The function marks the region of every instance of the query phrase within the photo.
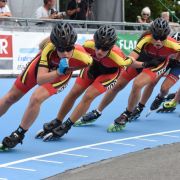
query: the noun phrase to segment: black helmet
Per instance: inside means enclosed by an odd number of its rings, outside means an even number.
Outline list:
[[[112,27],[107,25],[103,25],[105,26],[101,26],[95,33],[94,36],[95,46],[98,48],[103,48],[108,50],[108,49],[112,48],[112,46],[116,43],[117,37],[115,29]]]
[[[57,49],[59,48],[63,48],[75,46],[74,45],[77,39],[77,34],[73,28],[69,23],[63,23],[59,22],[57,23],[56,23],[51,32],[50,37],[51,42],[54,44]]]
[[[156,19],[152,22],[150,26],[150,30],[152,34],[154,39],[158,39],[158,37],[161,41],[162,40],[164,39],[164,41],[169,34],[170,32],[170,27],[168,23],[165,19],[161,18],[158,18]]]
[[[177,41],[180,41],[180,32],[176,32],[177,33],[174,33],[170,36]]]

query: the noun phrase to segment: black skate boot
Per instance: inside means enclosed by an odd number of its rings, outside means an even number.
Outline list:
[[[101,116],[101,112],[100,114],[97,110],[91,110],[93,111],[86,114],[83,116],[82,117],[82,118],[75,122],[73,126],[78,127],[76,126],[81,126],[85,125],[90,124],[96,121],[96,119],[97,119]]]
[[[23,144],[22,143],[23,138],[24,140],[25,135],[24,135],[26,131],[27,130],[23,130],[20,126],[16,131],[12,132],[10,136],[5,137],[2,142],[2,145],[0,145],[0,149],[3,150],[7,150],[13,148],[19,143]]]
[[[53,130],[51,129],[53,129],[61,125],[63,123],[61,121],[56,118],[56,119],[53,120],[48,123],[46,123],[43,125],[43,129],[39,130],[36,135],[35,138],[42,138],[47,134]]]
[[[170,95],[169,93],[165,99],[165,101],[169,101],[175,98],[176,93],[171,93]]]
[[[125,127],[126,123],[130,121],[131,116],[132,112],[130,112],[127,110],[123,112],[119,117],[115,119],[113,124],[112,124],[108,127],[107,132],[118,132],[120,131]]]
[[[131,121],[135,120],[139,118],[145,106],[143,104],[139,103],[135,108],[131,115],[130,121]]]
[[[151,111],[156,110],[159,108],[164,101],[164,97],[159,97],[159,95],[157,95],[155,99],[151,105],[150,108]]]
[[[163,103],[163,107],[159,109],[158,109],[157,113],[169,113],[175,111],[177,104],[177,102],[173,99],[170,101],[166,101],[168,102]]]
[[[52,130],[52,131],[47,134],[43,137],[43,141],[47,141],[54,140],[61,138],[62,136],[68,132],[74,123],[68,118],[65,122],[53,129]]]

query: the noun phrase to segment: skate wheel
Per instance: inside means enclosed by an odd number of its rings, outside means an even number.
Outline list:
[[[5,145],[1,144],[0,144],[0,151],[6,151],[10,149],[7,148],[3,146]]]
[[[84,126],[92,124],[92,123],[96,121],[94,120],[93,120],[85,122],[80,119],[81,120],[76,121],[73,126],[76,127],[80,126]]]
[[[44,143],[45,142],[48,141],[53,140],[53,133],[50,133],[46,134],[43,138]]]
[[[136,116],[129,119],[130,122],[133,121],[137,120],[140,116]]]
[[[107,131],[108,133],[119,132],[124,128],[125,128],[125,125],[121,125],[119,126],[112,124],[108,127]]]
[[[44,138],[43,137],[45,134],[44,130],[42,129],[40,130],[39,130],[35,136],[36,139],[40,138]]]
[[[80,119],[76,121],[73,126],[76,127],[81,126],[83,124],[81,120],[82,119]]]

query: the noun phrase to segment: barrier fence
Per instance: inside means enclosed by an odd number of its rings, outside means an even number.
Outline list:
[[[12,18],[3,18],[2,24],[0,27],[0,77],[9,77],[16,76],[19,74],[38,52],[39,42],[48,36],[49,36],[52,26],[57,20],[43,20],[41,21],[33,19],[28,19],[18,18],[20,19]],[[117,30],[118,37],[117,44],[123,51],[127,55],[133,50],[142,31],[136,29],[144,27],[143,26],[147,28],[148,26],[143,24],[133,23],[128,23],[106,22],[81,21],[71,21],[65,20],[74,25],[78,33],[77,43],[82,45],[86,40],[93,38],[93,32],[102,24],[109,24],[114,26]],[[130,30],[124,30],[128,28]],[[76,76],[78,72],[75,72]],[[130,29],[133,27],[132,31]]]

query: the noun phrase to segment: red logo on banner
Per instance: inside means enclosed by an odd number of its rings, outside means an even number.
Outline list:
[[[12,35],[0,35],[0,58],[11,58],[13,57],[12,48]]]

